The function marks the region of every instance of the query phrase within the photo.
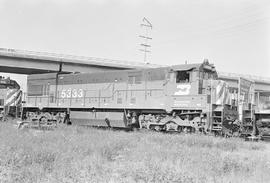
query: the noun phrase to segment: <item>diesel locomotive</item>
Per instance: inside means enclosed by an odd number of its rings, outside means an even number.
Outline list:
[[[214,66],[207,61],[202,62],[204,63],[178,65],[169,67],[151,68],[132,70],[124,70],[108,71],[92,73],[74,73],[70,74],[60,73],[34,74],[27,77],[28,92],[24,99],[23,114],[23,119],[38,118],[47,121],[53,120],[58,123],[71,121],[74,124],[81,125],[114,127],[127,128],[145,128],[160,131],[199,132],[205,133],[212,132],[217,134],[229,132],[237,131],[237,109],[236,100],[229,88],[226,82],[217,79],[217,73]]]
[[[6,116],[10,115],[11,116],[16,117],[20,115],[21,106],[22,92],[20,88],[20,85],[14,80],[9,79],[11,78],[7,78],[0,76],[0,119],[2,119]]]

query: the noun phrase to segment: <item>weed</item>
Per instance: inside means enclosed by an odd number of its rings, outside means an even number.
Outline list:
[[[245,142],[240,139],[230,139],[218,138],[201,135],[175,134],[176,135],[147,132],[136,132],[132,133],[107,131],[77,127],[63,127],[56,130],[47,132],[28,130],[18,130],[7,124],[1,124],[0,129],[0,182],[39,182],[43,183],[48,182],[181,182],[201,183],[216,182],[269,182],[270,178],[269,172],[270,170],[270,145],[265,143],[255,143]]]

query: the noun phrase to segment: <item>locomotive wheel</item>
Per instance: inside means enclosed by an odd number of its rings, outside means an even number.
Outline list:
[[[162,130],[161,126],[157,125],[150,125],[149,128],[150,130],[157,131],[161,131]]]
[[[44,115],[47,119],[51,119],[52,117],[50,113],[49,112],[45,112],[47,113],[44,113]]]
[[[178,132],[182,132],[183,130],[182,126],[178,126],[177,132],[178,130]]]
[[[48,119],[48,118],[45,117],[47,116],[41,116],[40,118],[40,122],[43,123],[47,123]]]
[[[165,125],[165,130],[168,131],[178,131],[178,124],[173,121],[168,121]]]
[[[62,119],[58,117],[57,119],[56,117],[56,123],[58,124],[63,123],[63,120]]]
[[[195,133],[196,131],[197,130],[193,127],[189,126],[184,126],[186,127],[182,127],[182,132],[187,133]]]
[[[57,112],[56,118],[55,116],[57,123],[57,124],[64,123],[65,115],[65,114],[60,112],[58,114]]]

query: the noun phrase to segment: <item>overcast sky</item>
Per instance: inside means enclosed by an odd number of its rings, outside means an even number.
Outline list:
[[[22,0],[18,1],[12,0],[0,0],[0,47],[9,48],[70,54],[104,58],[143,62],[143,53],[139,51],[142,40],[137,36],[144,32],[140,25],[144,16],[153,24],[153,30],[149,32],[152,39],[148,62],[156,64],[166,64],[171,65],[182,64],[186,61],[189,63],[202,62],[205,57],[215,64],[218,71],[230,72],[263,76],[270,77],[270,1],[266,0],[80,0]]]

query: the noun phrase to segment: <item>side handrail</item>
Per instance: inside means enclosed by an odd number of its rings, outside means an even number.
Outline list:
[[[60,96],[58,93],[55,101],[55,99],[53,103],[59,103],[57,101],[59,101],[59,100],[69,100],[71,102],[72,99],[82,99],[83,101],[85,101],[85,99],[95,99],[95,98],[99,100],[99,103],[100,103],[100,100],[102,100],[102,99],[113,99],[115,94],[119,92],[129,92],[129,91],[132,91],[132,92],[149,92],[149,91],[152,92],[152,91],[163,91],[163,89],[147,89],[145,90],[145,89],[116,90],[110,95],[109,96],[103,96],[101,95],[103,93],[98,91],[102,91],[102,90],[84,90],[85,91],[85,93],[88,91],[97,91],[98,93],[101,93],[97,96],[96,97],[88,97],[84,93],[83,97],[79,98],[79,97],[69,97],[69,98],[61,98]],[[50,95],[46,95],[46,96],[27,96],[27,93],[25,93],[26,99],[29,102],[29,99],[33,98],[32,99],[35,99],[35,105],[37,105],[37,102],[38,100],[47,99],[47,100],[50,100],[50,98],[51,96]],[[106,90],[103,90],[103,91],[106,91]]]

